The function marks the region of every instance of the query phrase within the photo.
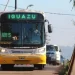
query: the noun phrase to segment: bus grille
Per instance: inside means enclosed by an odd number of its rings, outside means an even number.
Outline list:
[[[32,50],[28,50],[30,49],[26,50],[16,49],[11,50],[11,53],[32,53],[34,51]]]

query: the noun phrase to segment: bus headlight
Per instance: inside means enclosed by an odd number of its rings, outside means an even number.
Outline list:
[[[45,48],[41,48],[43,49],[37,49],[38,51],[38,53],[44,53],[45,52]]]
[[[41,54],[45,53],[45,48],[40,48],[33,51],[34,54],[40,54],[41,52]]]
[[[0,48],[0,53],[8,53],[6,49],[2,48]]]
[[[2,49],[1,52],[4,53],[6,52],[5,49]]]

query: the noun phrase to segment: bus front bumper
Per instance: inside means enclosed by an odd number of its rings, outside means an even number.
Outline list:
[[[6,54],[8,55],[5,54],[4,55],[0,55],[0,64],[46,64],[46,55],[34,54],[29,55],[27,54],[28,55],[24,54],[8,54],[10,55]]]

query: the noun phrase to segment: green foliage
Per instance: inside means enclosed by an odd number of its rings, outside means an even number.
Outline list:
[[[68,60],[66,64],[64,64],[64,66],[60,72],[59,71],[59,75],[67,75],[68,73],[69,66],[69,62]]]
[[[72,2],[73,1],[73,7],[75,7],[75,0],[71,0],[69,1]]]

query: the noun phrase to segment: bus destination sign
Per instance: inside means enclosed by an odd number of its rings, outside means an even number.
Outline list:
[[[7,19],[12,20],[36,20],[37,18],[37,14],[20,14],[15,13],[11,14],[7,14]]]

